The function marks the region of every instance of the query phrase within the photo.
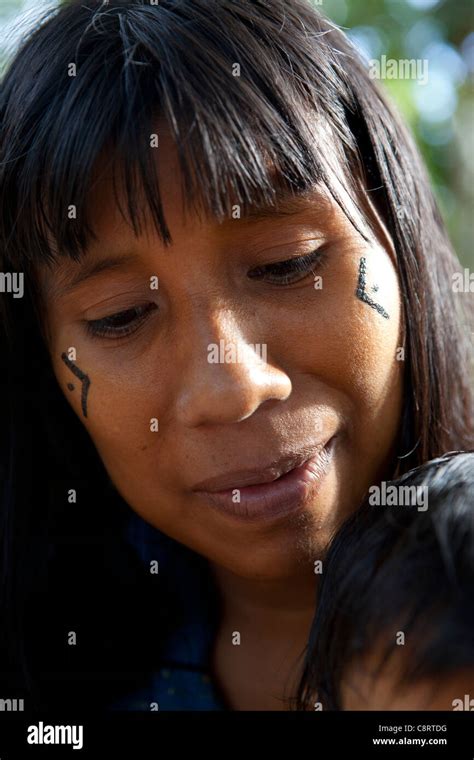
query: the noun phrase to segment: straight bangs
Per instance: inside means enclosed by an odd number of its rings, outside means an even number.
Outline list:
[[[3,164],[0,203],[3,209],[0,243],[4,256],[17,268],[53,260],[65,254],[77,261],[95,236],[87,212],[88,193],[104,157],[112,172],[115,197],[122,215],[139,235],[149,213],[162,242],[172,242],[162,207],[163,190],[159,183],[160,142],[159,125],[164,125],[176,146],[181,173],[183,206],[222,219],[230,216],[236,203],[242,216],[249,208],[276,204],[279,191],[300,194],[320,184],[343,207],[343,203],[332,183],[327,157],[327,141],[338,141],[341,165],[347,164],[344,147],[356,161],[356,147],[342,104],[350,105],[351,96],[338,72],[337,56],[328,39],[340,33],[321,21],[305,4],[273,2],[271,15],[263,2],[254,4],[260,6],[261,25],[256,31],[251,18],[256,12],[245,3],[219,2],[219,15],[210,14],[213,3],[198,0],[192,4],[124,2],[69,4],[33,34],[16,59],[14,76],[6,75],[1,102],[2,122],[7,125],[2,141]],[[28,75],[21,77],[23,92],[16,91],[19,69],[33,71],[38,61],[47,61],[36,86]],[[290,33],[295,24],[307,31],[297,39]],[[343,172],[354,184],[354,166]],[[118,183],[124,190],[122,205],[117,190]]]

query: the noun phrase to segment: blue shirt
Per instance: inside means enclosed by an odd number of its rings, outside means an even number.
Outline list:
[[[133,512],[128,527],[127,538],[149,571],[151,561],[158,561],[158,575],[164,574],[171,587],[171,591],[183,614],[182,621],[173,632],[166,645],[162,657],[162,665],[158,671],[152,673],[148,685],[115,703],[111,709],[140,710],[146,711],[159,710],[227,710],[226,706],[217,686],[213,681],[210,672],[210,658],[215,632],[209,618],[207,585],[209,579],[203,576],[197,556],[188,549],[151,526]]]

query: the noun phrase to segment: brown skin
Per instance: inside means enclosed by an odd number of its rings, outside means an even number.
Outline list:
[[[138,239],[117,211],[108,175],[96,183],[90,198],[98,240],[87,252],[86,263],[132,252],[137,259],[113,270],[101,273],[61,295],[60,287],[83,266],[64,261],[53,270],[41,272],[53,369],[64,394],[87,429],[119,493],[145,521],[209,559],[224,600],[224,617],[216,640],[213,667],[231,709],[285,709],[281,699],[291,693],[296,679],[295,660],[304,648],[315,604],[314,561],[322,556],[335,527],[356,508],[369,485],[390,467],[402,409],[402,363],[396,360],[396,350],[402,343],[400,296],[391,248],[382,231],[367,244],[334,203],[312,195],[298,215],[257,221],[229,219],[222,223],[192,213],[184,217],[174,147],[160,136],[160,182],[164,189],[164,209],[174,242],[167,250],[152,229]],[[337,434],[334,459],[318,493],[300,514],[267,525],[243,524],[211,507],[191,489],[198,481],[265,462]],[[323,289],[315,289],[312,272],[295,284],[285,286],[246,277],[251,269],[311,252],[321,241],[327,246],[325,260],[313,273],[322,276]],[[83,323],[148,303],[158,306],[132,335],[118,339],[88,337]],[[242,345],[267,343],[267,363],[262,363],[250,348],[243,363],[209,364],[206,347],[222,340]],[[73,392],[66,387],[73,379],[60,354],[72,346],[77,350],[77,366],[91,378],[87,420],[81,412],[80,387]],[[389,321],[355,296],[361,256],[367,259],[368,290],[390,315]],[[233,630],[241,633],[241,646],[230,643]],[[159,290],[150,290],[150,277],[159,276]],[[150,432],[150,418],[159,419],[159,432]]]
[[[410,683],[405,683],[402,675],[407,660],[416,656],[403,646],[398,646],[382,667],[380,667],[380,657],[377,646],[370,654],[351,664],[341,684],[342,708],[348,710],[375,711],[379,710],[394,711],[448,711],[465,709],[465,695],[469,695],[468,702],[474,694],[474,670],[454,671],[432,678],[426,678]]]

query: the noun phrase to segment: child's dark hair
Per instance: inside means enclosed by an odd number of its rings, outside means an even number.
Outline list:
[[[474,453],[454,452],[432,460],[385,485],[385,494],[392,485],[398,489],[405,487],[427,488],[427,508],[412,503],[395,506],[373,505],[368,498],[360,510],[349,518],[337,533],[326,555],[318,597],[318,607],[307,647],[304,669],[297,696],[297,709],[306,709],[318,701],[324,709],[342,710],[341,684],[352,662],[376,650],[381,668],[395,650],[397,632],[403,631],[408,652],[399,674],[400,683],[410,684],[425,678],[441,677],[474,666]]]

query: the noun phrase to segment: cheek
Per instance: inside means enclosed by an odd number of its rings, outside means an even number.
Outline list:
[[[347,434],[344,466],[353,470],[355,461],[361,476],[361,488],[378,475],[392,454],[399,426],[402,408],[404,361],[400,292],[396,273],[389,257],[383,249],[369,248],[356,254],[341,256],[337,263],[322,271],[322,289],[304,294],[297,315],[287,320],[288,330],[286,336],[286,361],[305,376],[311,376],[338,394],[340,408],[346,419]],[[362,293],[357,294],[360,282],[360,260],[365,258],[365,282]],[[363,294],[372,302],[361,300]]]
[[[291,361],[301,370],[318,377],[332,387],[342,391],[353,403],[356,409],[362,406],[375,411],[394,385],[400,382],[403,366],[400,295],[396,273],[388,256],[383,249],[368,249],[355,255],[341,256],[336,265],[327,267],[322,273],[321,288],[307,293],[292,319],[285,321],[288,326],[286,342]],[[360,261],[365,259],[365,273],[361,274]],[[359,288],[362,276],[365,284]]]
[[[54,363],[55,373],[64,395],[87,430],[106,468],[113,479],[120,481],[129,478],[131,473],[137,473],[137,483],[142,482],[150,455],[150,450],[158,445],[161,414],[166,405],[166,400],[160,398],[159,385],[156,378],[148,380],[143,373],[128,366],[126,374],[119,373],[113,361],[104,366],[103,354],[90,347],[80,350],[74,364],[88,377],[87,400],[87,418],[84,414],[84,383],[58,358]],[[61,350],[55,349],[55,356],[61,357]]]

